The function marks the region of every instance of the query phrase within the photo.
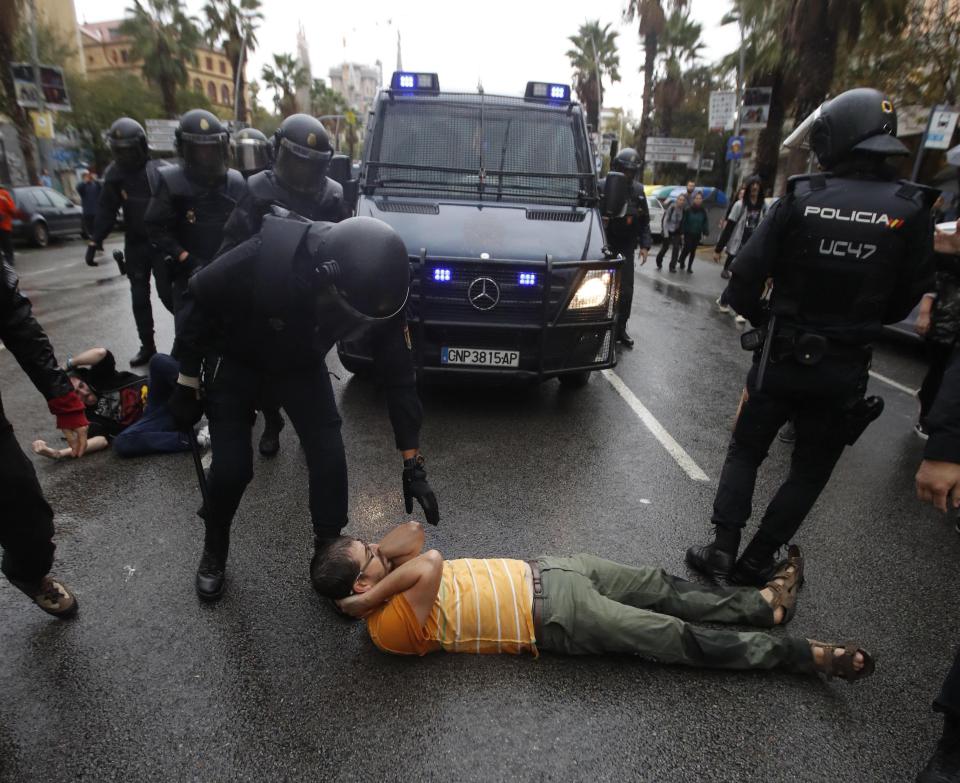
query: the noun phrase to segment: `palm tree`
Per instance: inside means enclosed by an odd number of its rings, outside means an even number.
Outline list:
[[[247,119],[246,97],[246,85],[243,65],[246,61],[247,53],[254,50],[257,45],[256,29],[263,16],[260,10],[262,0],[208,0],[202,10],[207,23],[205,35],[210,45],[222,47],[231,65],[234,84],[238,86],[236,97],[237,119]]]
[[[127,9],[127,16],[119,27],[119,34],[132,38],[134,49],[143,63],[142,72],[147,81],[160,87],[164,112],[171,118],[177,117],[176,93],[178,88],[186,85],[188,80],[187,63],[195,64],[197,60],[196,49],[202,39],[194,18],[188,15],[182,0],[133,0],[134,5]]]
[[[616,39],[619,33],[610,31],[610,23],[601,27],[598,19],[581,24],[577,34],[567,37],[574,47],[566,52],[574,72],[574,85],[580,100],[587,108],[588,123],[595,131],[600,129],[599,111],[602,104],[603,90],[602,80],[604,75],[608,75],[611,82],[620,81],[619,68],[619,57],[617,52]]]
[[[659,45],[659,39],[666,27],[667,19],[664,7],[665,3],[660,0],[628,0],[624,15],[625,21],[638,20],[638,31],[643,42],[645,55],[644,64],[644,79],[640,131],[637,148],[641,161],[645,161],[646,140],[651,130],[651,115],[655,68]],[[666,0],[666,4],[672,10],[683,10],[688,4],[687,0]]]
[[[2,91],[0,98],[0,111],[8,115],[15,126],[29,181],[35,184],[38,180],[38,173],[33,144],[33,128],[27,112],[18,105],[16,91],[10,64],[16,60],[16,41],[23,11],[23,0],[13,0],[0,15],[0,84]]]
[[[684,73],[699,57],[704,44],[701,39],[702,25],[691,20],[688,12],[674,10],[668,19],[660,40],[664,70],[664,74],[657,82],[654,89],[658,123],[660,133],[665,136],[670,136],[673,123],[673,111],[684,102],[685,92]]]
[[[261,77],[265,85],[274,91],[274,104],[277,112],[286,117],[296,113],[302,108],[298,106],[296,94],[297,88],[304,86],[308,83],[309,75],[293,55],[287,54],[273,54],[274,65],[265,64],[262,69]]]

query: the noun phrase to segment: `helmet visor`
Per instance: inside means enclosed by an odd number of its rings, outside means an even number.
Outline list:
[[[147,157],[144,148],[142,139],[138,138],[131,139],[110,139],[109,144],[114,160],[123,168],[137,168],[145,162]]]
[[[203,135],[183,133],[182,138],[183,155],[185,170],[188,176],[200,181],[213,182],[225,176],[228,168],[227,155],[227,140],[225,134]]]
[[[260,171],[269,167],[269,155],[267,143],[256,140],[239,140],[236,145],[235,152],[235,164],[238,170],[245,173]]]
[[[286,139],[281,139],[273,171],[284,185],[297,192],[308,193],[319,192],[323,187],[325,178],[333,152],[328,150],[324,151],[308,148]]]

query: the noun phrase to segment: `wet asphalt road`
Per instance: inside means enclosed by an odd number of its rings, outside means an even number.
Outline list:
[[[912,779],[940,732],[929,705],[959,640],[955,577],[960,538],[940,516],[917,505],[911,484],[923,448],[912,432],[917,402],[902,390],[874,380],[888,404],[883,416],[844,458],[798,537],[808,556],[808,577],[796,619],[782,633],[838,641],[854,638],[879,657],[877,676],[857,685],[772,673],[723,673],[662,666],[626,657],[587,658],[438,655],[419,660],[388,657],[376,651],[361,625],[338,620],[315,596],[306,577],[311,546],[304,461],[289,426],[276,461],[256,460],[256,475],[237,516],[226,597],[216,606],[200,605],[193,592],[193,574],[199,552],[198,494],[188,454],[123,461],[108,452],[61,464],[34,458],[43,487],[58,515],[57,574],[78,592],[82,614],[69,624],[46,617],[0,580],[0,781],[137,780],[384,780],[901,781]],[[695,482],[679,466],[606,379],[595,375],[582,391],[561,391],[556,381],[537,388],[429,388],[424,395],[426,418],[421,442],[444,517],[427,541],[448,556],[528,556],[586,551],[626,562],[658,564],[684,575],[683,550],[707,536],[710,507],[749,356],[738,348],[738,327],[712,305],[721,288],[718,267],[700,260],[693,275],[656,273],[652,262],[639,269],[631,329],[638,347],[622,355],[616,374],[709,478]],[[61,357],[103,343],[124,362],[137,348],[127,285],[110,262],[92,270],[83,265],[80,242],[19,254],[22,283]],[[384,405],[369,384],[351,378],[332,357],[350,467],[350,533],[372,538],[403,518],[399,467]],[[7,351],[0,351],[3,401],[22,445],[57,435],[45,406]],[[924,371],[915,346],[896,342],[878,348],[874,370],[914,390]],[[758,483],[757,508],[770,497],[787,466],[789,447],[776,443]],[[172,321],[155,299],[160,347],[170,344]]]

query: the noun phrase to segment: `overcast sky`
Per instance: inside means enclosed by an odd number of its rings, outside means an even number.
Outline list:
[[[442,89],[474,90],[480,81],[488,92],[521,94],[527,80],[571,81],[566,40],[587,17],[611,24],[620,32],[619,43],[621,82],[606,86],[604,106],[620,106],[638,115],[642,92],[642,51],[634,22],[627,26],[621,21],[625,0],[593,0],[589,4],[535,0],[487,0],[475,3],[371,0],[320,3],[269,0],[263,4],[266,17],[258,31],[259,48],[252,54],[246,75],[256,78],[272,53],[295,53],[298,27],[302,23],[308,41],[313,75],[327,79],[330,67],[346,60],[372,65],[381,59],[386,81],[395,67],[397,52],[397,31],[400,30],[404,70],[437,71]],[[737,47],[736,26],[721,27],[718,22],[731,5],[730,0],[692,0],[692,16],[704,26],[705,60],[713,61]],[[121,18],[130,0],[75,0],[79,23]],[[199,13],[204,0],[186,0],[191,13]]]

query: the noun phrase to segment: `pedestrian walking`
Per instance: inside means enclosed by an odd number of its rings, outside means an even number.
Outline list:
[[[692,267],[696,251],[703,237],[709,233],[709,217],[703,206],[703,197],[701,191],[696,191],[691,204],[684,214],[681,225],[681,232],[683,236],[683,247],[678,260],[680,271],[686,270],[689,274],[693,272]],[[675,271],[675,265],[671,262],[669,269],[670,273]]]
[[[39,179],[40,180],[39,184],[44,187],[51,188],[53,187],[53,182],[48,170],[47,169],[43,169]]]
[[[86,238],[90,239],[94,234],[100,196],[102,189],[102,185],[92,170],[86,170],[83,175],[83,181],[77,185],[76,189],[81,198],[83,227]]]
[[[748,241],[766,214],[766,207],[760,179],[755,176],[747,181],[742,198],[732,206],[715,247],[714,260],[718,264],[725,249],[727,255],[721,275],[725,280],[730,278],[729,270],[738,252]]]
[[[0,185],[0,252],[5,263],[12,267],[15,265],[15,260],[13,242],[13,219],[16,213],[16,205],[11,193],[5,185]]]
[[[49,575],[55,550],[53,512],[44,496],[32,464],[19,446],[11,425],[5,417],[0,399],[0,546],[4,552],[0,568],[9,581],[45,612],[63,619],[77,612],[77,600],[62,582]],[[59,368],[47,336],[32,314],[31,303],[19,290],[19,281],[12,267],[5,265],[0,276],[0,338],[46,399],[49,409],[67,440],[74,457],[82,456],[86,448],[88,422],[84,413],[84,405],[64,371]]]
[[[901,181],[884,157],[909,153],[896,136],[896,113],[891,100],[877,90],[863,88],[845,92],[824,104],[810,131],[810,144],[824,172],[791,178],[786,197],[780,200],[738,254],[726,293],[731,306],[758,328],[743,345],[754,351],[753,365],[747,376],[747,397],[735,425],[713,505],[714,542],[687,549],[687,564],[710,577],[745,585],[763,584],[774,567],[776,551],[790,542],[827,483],[845,447],[854,443],[882,410],[882,399],[865,397],[872,352],[870,342],[882,333],[884,324],[903,320],[933,284],[932,238],[928,223],[936,191]],[[758,470],[778,430],[792,417],[797,433],[788,476],[768,506],[755,536],[738,559],[741,532],[749,519]],[[762,303],[768,279],[773,281],[769,307]]]
[[[663,224],[663,238],[661,246],[656,258],[656,269],[661,271],[664,258],[668,250],[671,252],[670,266],[675,267],[683,243],[682,226],[683,217],[687,206],[686,194],[681,192],[673,203],[669,205],[664,215]]]
[[[926,419],[937,397],[944,375],[960,333],[960,256],[936,254],[936,283],[934,291],[926,294],[922,299],[915,327],[916,332],[925,339],[925,349],[928,367],[918,394],[920,413],[915,429],[916,434],[923,438],[927,437]]]

